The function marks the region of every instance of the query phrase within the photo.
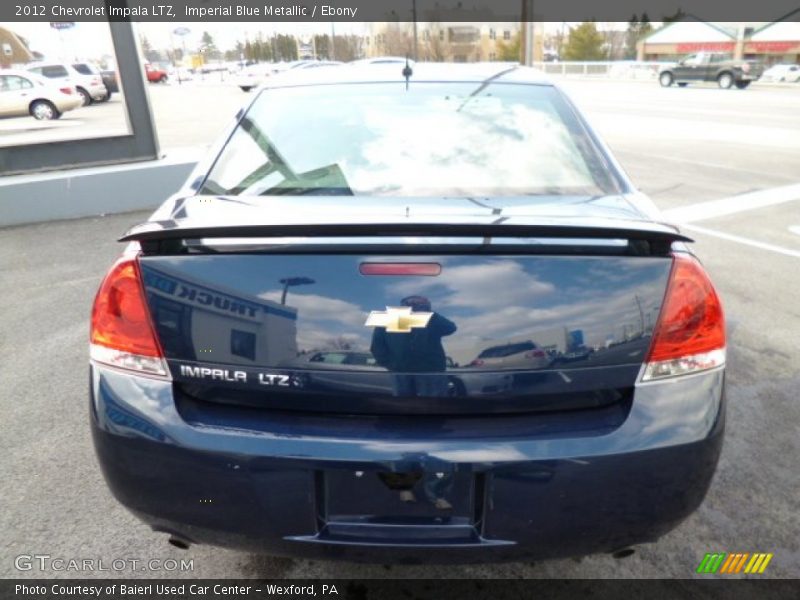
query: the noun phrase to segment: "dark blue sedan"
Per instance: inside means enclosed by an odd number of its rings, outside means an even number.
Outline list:
[[[97,454],[109,488],[123,505],[175,545],[210,544],[272,554],[394,563],[499,561],[627,552],[634,545],[655,541],[678,525],[701,504],[717,465],[724,429],[725,324],[720,300],[683,234],[663,221],[653,204],[633,187],[612,156],[563,92],[531,70],[505,65],[388,65],[326,67],[270,78],[180,192],[122,238],[129,246],[102,282],[92,313],[90,385],[91,423]]]

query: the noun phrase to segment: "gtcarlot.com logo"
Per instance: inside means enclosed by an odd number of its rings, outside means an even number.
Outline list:
[[[33,570],[47,571],[87,572],[118,571],[193,571],[193,559],[165,559],[151,558],[147,559],[125,558],[104,559],[100,558],[74,558],[56,557],[46,554],[23,554],[15,557],[14,564],[16,569],[20,571],[29,571]]]
[[[773,553],[706,553],[696,571],[698,574],[762,574],[773,557]]]

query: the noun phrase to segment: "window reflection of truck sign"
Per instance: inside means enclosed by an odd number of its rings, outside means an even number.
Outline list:
[[[183,276],[177,277],[170,273],[143,265],[141,271],[145,288],[149,296],[156,326],[160,332],[162,343],[167,353],[197,354],[196,360],[208,359],[231,364],[275,364],[295,357],[297,353],[296,334],[297,309],[255,296],[244,296],[239,292],[202,285]]]
[[[66,30],[75,27],[75,22],[51,22],[50,27],[56,30]]]
[[[258,320],[257,315],[262,310],[262,305],[222,293],[208,290],[161,274],[151,269],[146,269],[143,273],[145,285],[156,289],[189,304],[194,304],[212,310],[253,320]]]

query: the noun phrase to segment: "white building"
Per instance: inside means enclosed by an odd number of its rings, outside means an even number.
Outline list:
[[[209,287],[207,282],[195,281],[183,273],[173,273],[161,266],[157,269],[143,265],[142,274],[148,294],[154,295],[149,301],[163,347],[182,354],[194,352],[196,360],[234,364],[275,365],[297,357],[296,327],[297,312],[295,308],[255,296],[246,296],[220,286]]]
[[[756,59],[768,65],[779,63],[800,63],[800,23],[791,19],[796,19],[800,9],[795,11],[772,23],[756,22],[724,22],[710,23],[689,15],[681,20],[666,24],[639,41],[637,45],[637,59],[651,61],[672,61],[687,55],[702,51],[727,53],[736,58]]]

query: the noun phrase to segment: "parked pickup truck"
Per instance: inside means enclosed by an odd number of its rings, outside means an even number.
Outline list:
[[[675,83],[682,87],[695,82],[716,82],[720,88],[729,89],[735,85],[738,89],[744,89],[760,77],[763,71],[762,65],[755,61],[739,60],[732,59],[729,55],[722,53],[701,52],[687,56],[675,64],[664,67],[659,74],[659,81],[662,87],[668,87]]]

